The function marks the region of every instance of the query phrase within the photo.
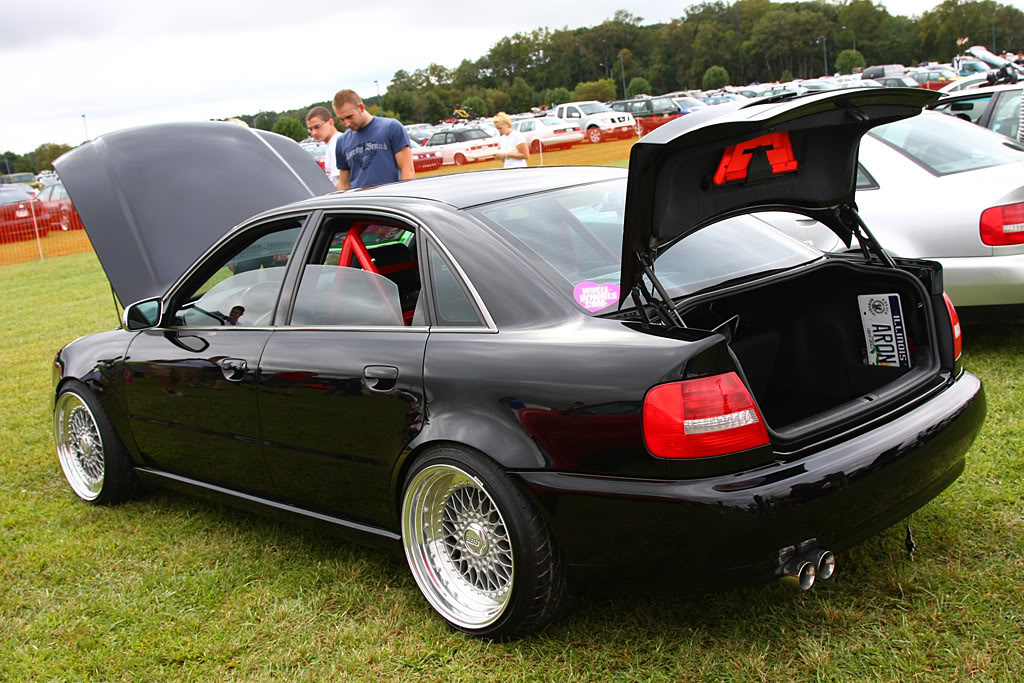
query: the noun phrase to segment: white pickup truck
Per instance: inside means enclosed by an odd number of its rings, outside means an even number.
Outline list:
[[[559,104],[555,110],[555,116],[571,123],[579,124],[586,137],[590,142],[595,143],[609,139],[631,137],[635,136],[635,122],[632,114],[614,111],[607,106],[597,101],[582,101]]]

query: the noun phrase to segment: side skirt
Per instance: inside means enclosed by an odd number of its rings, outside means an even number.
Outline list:
[[[278,517],[298,517],[319,527],[324,524],[345,531],[358,532],[344,535],[364,544],[380,545],[380,541],[400,541],[400,535],[382,528],[359,523],[219,486],[182,476],[145,467],[136,467],[135,471],[143,481],[161,486],[231,503],[237,506]]]

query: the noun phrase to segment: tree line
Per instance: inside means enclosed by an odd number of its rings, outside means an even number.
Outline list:
[[[917,18],[894,15],[872,0],[777,2],[770,0],[707,1],[687,8],[683,16],[665,23],[645,24],[643,18],[623,9],[596,26],[552,30],[544,28],[503,37],[478,59],[465,59],[453,68],[433,63],[413,71],[398,70],[384,96],[367,98],[367,107],[406,122],[434,122],[451,116],[455,108],[483,117],[502,111],[515,112],[571,100],[609,100],[645,93],[653,94],[702,87],[815,77],[863,65],[897,63],[912,65],[925,61],[949,61],[958,51],[957,39],[967,38],[967,45],[981,44],[996,52],[1024,50],[1024,11],[993,0],[945,0]],[[304,115],[313,105],[331,106],[329,100],[286,112],[267,111],[237,116],[251,126],[280,133],[298,140],[306,138]],[[43,170],[55,158],[41,151],[47,144],[27,155],[5,154],[11,170]]]

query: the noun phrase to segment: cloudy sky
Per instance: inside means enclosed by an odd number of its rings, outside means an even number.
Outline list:
[[[220,118],[266,110],[287,110],[330,98],[340,88],[351,87],[365,96],[375,95],[398,69],[413,70],[434,62],[454,68],[465,58],[477,59],[503,36],[540,27],[558,28],[597,25],[625,5],[648,24],[681,16],[692,0],[670,3],[651,0],[589,0],[583,3],[522,0],[516,3],[429,3],[398,0],[345,4],[324,0],[303,0],[294,4],[277,0],[178,0],[158,4],[149,0],[51,0],[45,3],[5,3],[0,24],[0,55],[5,81],[0,99],[0,149],[24,154],[45,142],[75,144],[108,131],[158,122]],[[934,0],[882,0],[893,14],[915,15],[935,5]]]

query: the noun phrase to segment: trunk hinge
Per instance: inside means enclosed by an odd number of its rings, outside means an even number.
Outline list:
[[[648,254],[637,253],[638,260],[642,266],[644,273],[653,285],[659,297],[650,292],[641,276],[632,290],[632,296],[645,322],[649,322],[639,300],[641,298],[651,306],[665,325],[671,327],[677,326],[683,328],[687,327],[680,316],[667,292],[654,273],[653,264],[653,258]]]
[[[837,219],[857,238],[866,261],[870,261],[873,253],[886,265],[893,268],[899,268],[890,255],[885,251],[869,229],[852,204],[843,204],[837,210]]]

